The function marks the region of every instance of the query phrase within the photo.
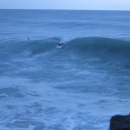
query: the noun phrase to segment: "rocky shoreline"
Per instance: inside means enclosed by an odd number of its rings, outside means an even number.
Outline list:
[[[130,114],[128,115],[116,115],[111,118],[110,122],[110,126],[109,130],[130,130]]]

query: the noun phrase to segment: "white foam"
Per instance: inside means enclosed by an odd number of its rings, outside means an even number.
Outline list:
[[[92,126],[88,124],[93,122],[94,120],[95,122],[93,125],[94,128],[100,129],[109,124],[109,120],[112,115],[117,114],[128,114],[128,112],[129,100],[124,99],[120,99],[116,97],[112,96],[111,97],[103,96],[102,94],[93,92],[81,93],[67,90],[65,91],[53,88],[55,86],[61,86],[67,84],[67,82],[55,82],[55,84],[52,82],[33,82],[30,80],[22,78],[1,77],[0,84],[1,87],[9,89],[12,88],[17,88],[18,92],[14,92],[14,93],[13,95],[2,94],[2,95],[6,96],[0,101],[1,107],[0,111],[3,112],[1,116],[2,118],[0,120],[2,120],[3,124],[7,124],[12,121],[14,122],[21,119],[24,121],[33,119],[36,122],[44,122],[46,127],[51,127],[56,128],[57,125],[61,126],[69,130],[72,130],[77,127],[78,129],[78,126],[82,126],[82,129],[84,129],[88,126],[91,130]],[[38,125],[37,123],[36,123],[37,125],[31,125],[26,129],[30,129],[33,128]],[[14,95],[18,93],[23,95],[23,97],[18,97]],[[68,84],[73,84],[72,82],[68,82]],[[14,130],[18,130],[17,126]]]

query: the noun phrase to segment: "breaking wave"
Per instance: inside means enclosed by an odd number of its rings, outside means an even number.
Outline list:
[[[41,40],[29,41],[11,41],[0,43],[1,53],[5,53],[9,55],[22,53],[26,51],[27,52],[28,52],[33,56],[38,55],[36,54],[41,54],[53,52],[53,56],[55,56],[55,54],[59,54],[63,57],[67,54],[75,54],[80,56],[81,54],[81,58],[84,58],[86,56],[91,57],[93,56],[110,59],[118,58],[122,60],[126,59],[128,63],[129,61],[130,63],[130,41],[126,41],[117,39],[104,38],[96,37],[90,37],[86,38],[77,38],[67,41],[63,47],[60,49],[58,49],[56,48],[57,44],[62,40],[59,38],[54,38]]]

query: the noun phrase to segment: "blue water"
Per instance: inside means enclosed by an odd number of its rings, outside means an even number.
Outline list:
[[[0,10],[0,89],[0,130],[102,130],[109,130],[109,121],[112,115],[119,114],[129,114],[130,102],[130,31],[130,11],[84,11],[48,10]],[[60,49],[56,48],[59,42],[64,42],[64,46]]]

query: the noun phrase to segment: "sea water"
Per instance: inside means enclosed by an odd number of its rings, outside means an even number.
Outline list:
[[[118,114],[129,114],[130,110],[130,11],[100,11],[52,10],[0,10],[0,130],[102,130],[108,130],[111,116]],[[64,46],[58,50],[56,47],[59,42],[64,42]]]

